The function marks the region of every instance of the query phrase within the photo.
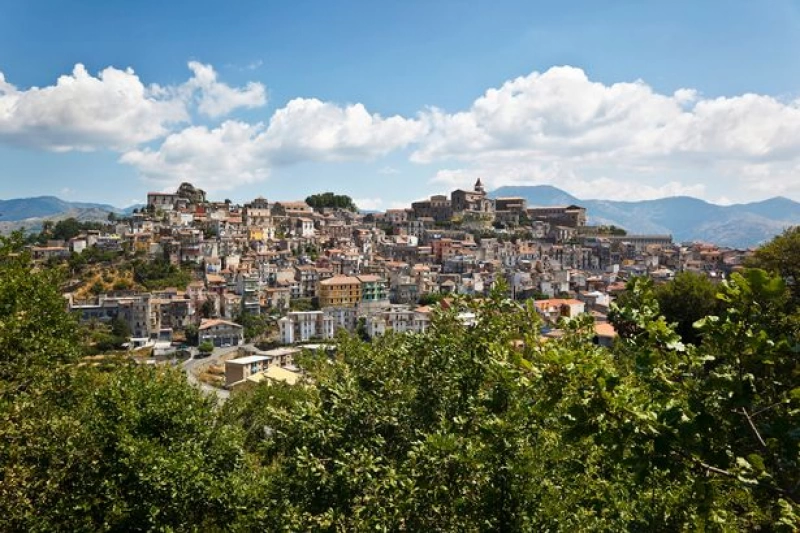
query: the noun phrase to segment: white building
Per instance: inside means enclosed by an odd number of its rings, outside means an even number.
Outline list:
[[[284,344],[292,344],[298,342],[307,342],[313,339],[333,339],[335,330],[333,318],[327,315],[322,311],[309,311],[305,312],[290,312],[278,321],[281,341]]]

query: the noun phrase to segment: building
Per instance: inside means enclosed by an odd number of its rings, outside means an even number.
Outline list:
[[[80,312],[80,322],[88,322],[94,320],[99,322],[108,323],[115,319],[119,318],[127,324],[131,332],[131,336],[137,338],[156,338],[160,329],[160,313],[153,310],[151,294],[141,294],[142,295],[114,296],[100,295],[96,303],[70,304],[70,311]]]
[[[293,366],[295,361],[295,357],[302,352],[302,348],[282,347],[278,347],[261,353],[270,357],[273,365],[284,367],[287,366]]]
[[[554,298],[534,301],[534,305],[539,313],[548,321],[553,322],[557,322],[560,317],[573,318],[578,315],[585,312],[585,308],[586,304],[582,301],[575,299],[567,299]]]
[[[267,370],[271,364],[272,358],[268,356],[258,355],[252,355],[235,359],[229,360],[225,362],[225,379],[226,387],[229,387],[238,382],[245,380],[249,377],[260,372]]]
[[[449,199],[443,195],[434,195],[428,200],[424,200],[412,203],[412,209],[415,219],[419,219],[428,218],[436,222],[440,222],[449,221],[452,217],[453,210]]]
[[[375,275],[360,275],[355,276],[361,284],[361,302],[367,303],[380,302],[385,302],[388,298],[387,283],[382,279]]]
[[[524,212],[527,208],[527,201],[521,197],[501,197],[495,199],[495,207],[497,211],[509,211]]]
[[[178,201],[179,197],[176,193],[152,192],[147,193],[147,206],[149,209],[165,211],[171,211]]]
[[[198,339],[200,343],[211,342],[215,347],[236,346],[244,342],[243,326],[230,321],[218,319],[211,319],[207,320],[203,320],[198,331]]]
[[[319,301],[320,307],[352,307],[358,305],[362,299],[362,283],[356,276],[336,276],[319,282]]]
[[[493,213],[495,209],[494,201],[488,198],[485,190],[480,179],[478,179],[475,184],[473,191],[456,190],[451,192],[451,206],[454,213],[464,212],[464,211],[488,213]]]
[[[335,331],[333,318],[327,315],[322,311],[308,311],[304,312],[290,312],[278,321],[281,344],[292,344],[298,342],[307,342],[313,339],[333,339]]]
[[[586,209],[582,207],[573,205],[567,206],[553,206],[531,207],[526,210],[529,220],[546,222],[552,225],[571,227],[572,228],[582,227],[586,225]]]

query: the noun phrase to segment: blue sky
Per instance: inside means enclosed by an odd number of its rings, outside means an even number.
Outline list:
[[[490,185],[550,183],[583,198],[639,199],[687,193],[721,203],[757,200],[780,194],[800,201],[800,3],[792,1],[658,2],[229,2],[48,2],[27,0],[0,4],[0,198],[53,194],[68,199],[125,205],[143,200],[147,190],[168,190],[185,179],[208,189],[213,197],[245,201],[258,195],[288,200],[327,190],[350,194],[368,208],[388,208],[472,182],[479,175]]]

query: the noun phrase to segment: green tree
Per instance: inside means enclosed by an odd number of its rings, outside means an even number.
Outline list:
[[[213,343],[209,341],[204,341],[199,344],[198,348],[200,352],[205,354],[209,354],[213,351],[214,347]]]
[[[199,334],[198,327],[195,325],[190,325],[185,328],[184,334],[185,332],[186,343],[191,346],[198,346]]]
[[[163,289],[169,287],[176,287],[179,289],[184,290],[192,278],[191,273],[188,268],[180,267],[174,265],[165,259],[158,259],[154,261],[147,261],[137,260],[133,262],[134,280],[148,289],[153,290]]]
[[[304,200],[310,206],[316,210],[326,208],[333,208],[347,210],[356,212],[358,209],[351,197],[344,195],[337,195],[331,192],[326,192],[324,193],[311,195]]]
[[[244,330],[244,336],[247,342],[252,342],[258,340],[264,335],[268,333],[270,329],[271,320],[267,315],[247,313],[248,312],[242,312],[235,318],[235,322],[243,326]]]
[[[205,299],[200,308],[200,313],[203,318],[212,318],[216,312],[216,308],[213,300],[209,299]]]
[[[717,314],[722,309],[721,301],[716,298],[717,288],[704,274],[689,272],[683,272],[676,275],[674,279],[655,288],[655,294],[661,312],[667,321],[676,323],[676,331],[681,337],[684,342],[696,344],[700,341],[699,331],[693,326],[695,322],[707,316]]]
[[[12,387],[28,380],[36,368],[42,365],[56,366],[73,360],[79,353],[77,338],[77,321],[66,312],[65,302],[58,290],[62,278],[61,271],[54,269],[30,269],[30,255],[23,249],[24,237],[18,232],[8,237],[0,236],[0,387],[3,387],[0,398],[7,390],[3,383]]]
[[[132,365],[118,365],[104,372],[92,367],[76,367],[50,377],[44,373],[38,386],[16,398],[13,409],[0,409],[0,438],[4,443],[0,450],[0,528],[6,531],[63,531],[225,530],[243,511],[242,503],[257,495],[247,492],[259,486],[242,453],[242,432],[231,426],[214,423],[212,400],[187,384],[182,371]]]
[[[776,237],[771,241],[756,250],[749,265],[766,270],[779,273],[787,284],[792,294],[795,305],[800,303],[800,260],[800,226],[794,226],[784,231],[784,233]]]

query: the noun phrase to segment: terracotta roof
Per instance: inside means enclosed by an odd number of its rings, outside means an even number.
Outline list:
[[[220,325],[224,325],[233,326],[239,328],[244,327],[233,322],[220,319],[206,319],[208,320],[203,320],[199,328],[199,330],[207,329],[214,326]]]
[[[322,281],[319,283],[326,286],[333,285],[360,285],[360,280],[353,276],[335,276]]]
[[[533,303],[540,308],[546,308],[551,306],[570,305],[575,305],[577,304],[584,305],[584,302],[576,299],[561,299],[556,298],[552,299],[538,300]]]
[[[598,336],[609,337],[616,337],[617,333],[614,328],[611,324],[606,322],[607,323],[596,323],[594,327],[595,332]]]

